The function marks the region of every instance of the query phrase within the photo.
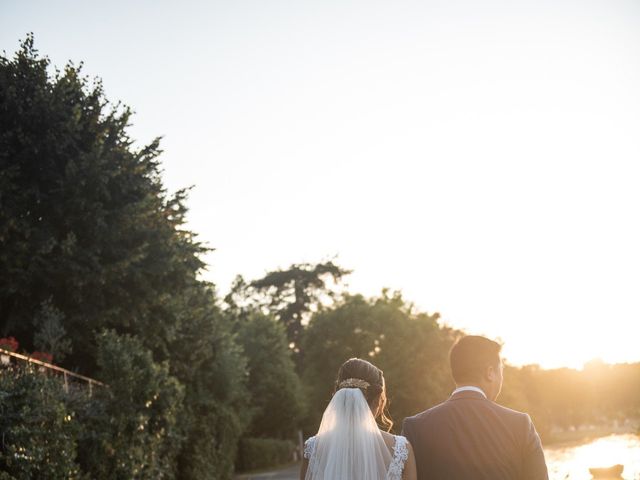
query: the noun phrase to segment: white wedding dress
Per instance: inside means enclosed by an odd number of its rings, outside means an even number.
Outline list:
[[[304,457],[309,460],[305,480],[401,480],[404,467],[408,457],[408,443],[406,437],[396,435],[392,453],[387,446],[362,392],[357,388],[344,388],[337,391],[324,413],[318,433],[305,442]]]

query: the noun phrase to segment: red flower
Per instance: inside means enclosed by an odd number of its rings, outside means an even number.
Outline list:
[[[50,353],[36,351],[31,354],[31,358],[42,361],[48,363],[52,363],[53,359],[53,357]]]
[[[19,344],[17,340],[13,337],[12,336],[4,338],[0,338],[0,348],[14,352],[17,351]]]

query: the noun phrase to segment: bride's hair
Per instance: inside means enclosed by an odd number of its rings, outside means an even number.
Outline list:
[[[387,431],[391,430],[393,423],[385,411],[387,404],[385,381],[382,370],[365,360],[357,358],[351,358],[344,363],[340,367],[335,385],[335,391],[345,388],[360,388],[364,395],[373,413]]]

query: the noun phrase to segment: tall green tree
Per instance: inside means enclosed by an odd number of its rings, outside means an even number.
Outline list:
[[[171,367],[174,375],[186,385],[184,408],[180,418],[186,438],[178,459],[178,469],[181,479],[232,478],[238,441],[249,420],[248,406],[250,399],[246,388],[247,378],[247,362],[240,345],[236,342],[231,318],[221,313],[214,301],[213,287],[204,288],[193,289],[190,295],[176,300],[178,309],[185,317],[176,333],[176,340],[171,351]]]
[[[248,371],[247,386],[250,398],[251,420],[245,435],[252,437],[281,438],[293,438],[303,413],[304,403],[302,388],[287,343],[284,327],[269,316],[257,312],[236,320],[237,338],[248,360]]]
[[[389,410],[398,428],[403,418],[416,413],[445,399],[450,392],[453,384],[449,373],[448,352],[458,332],[442,327],[438,323],[439,315],[416,312],[398,293],[390,294],[385,291],[380,296],[369,299],[359,295],[345,297],[338,305],[314,315],[305,331],[302,344],[305,352],[303,372],[303,382],[307,391],[310,407],[306,427],[310,434],[317,427],[323,411],[330,399],[339,366],[348,358],[357,357],[369,360],[384,371],[390,403]]]
[[[164,369],[184,388],[183,407],[179,409],[180,438],[163,457],[174,458],[182,478],[231,478],[238,437],[246,424],[245,358],[235,341],[228,318],[218,309],[212,287],[197,278],[204,265],[199,256],[207,250],[185,226],[187,189],[169,195],[161,182],[159,139],[138,149],[126,131],[132,115],[127,107],[107,101],[101,82],[84,78],[79,67],[69,64],[61,71],[53,71],[48,59],[39,55],[29,35],[13,58],[0,56],[0,247],[0,334],[16,336],[25,350],[44,345],[67,354],[62,365],[99,378],[105,372],[99,365],[97,337],[106,329],[140,344],[156,367]],[[133,397],[130,409],[138,408]]]
[[[226,299],[227,303],[237,307],[261,308],[272,315],[285,326],[288,340],[293,351],[298,353],[300,349],[300,338],[303,328],[303,322],[312,312],[321,308],[323,302],[334,300],[340,292],[338,288],[343,278],[352,272],[337,265],[331,261],[314,264],[294,264],[283,270],[275,270],[268,273],[262,278],[246,283],[242,277],[238,277]]]
[[[132,112],[126,107],[109,104],[99,81],[90,82],[72,63],[51,75],[49,60],[38,55],[31,37],[27,37],[13,59],[0,57],[0,245],[0,333],[15,335],[26,348],[33,348],[33,322],[42,303],[46,301],[64,316],[64,327],[72,343],[72,353],[66,358],[67,365],[89,372],[95,367],[94,332],[110,327],[122,333],[142,334],[145,345],[157,352],[166,354],[175,322],[175,313],[171,309],[171,298],[193,284],[203,264],[198,255],[206,249],[194,239],[194,234],[183,229],[186,190],[169,196],[162,185],[158,157],[161,152],[158,139],[137,150],[126,130]]]

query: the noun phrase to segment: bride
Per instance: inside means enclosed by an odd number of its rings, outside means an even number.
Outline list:
[[[385,383],[382,371],[369,362],[358,358],[352,358],[344,363],[339,370],[333,397],[323,415],[318,433],[305,442],[304,459],[300,474],[300,480],[416,480],[416,468],[414,455],[411,446],[405,437],[393,435],[379,428],[375,419],[379,418],[388,431],[394,423],[383,413],[386,403]]]

